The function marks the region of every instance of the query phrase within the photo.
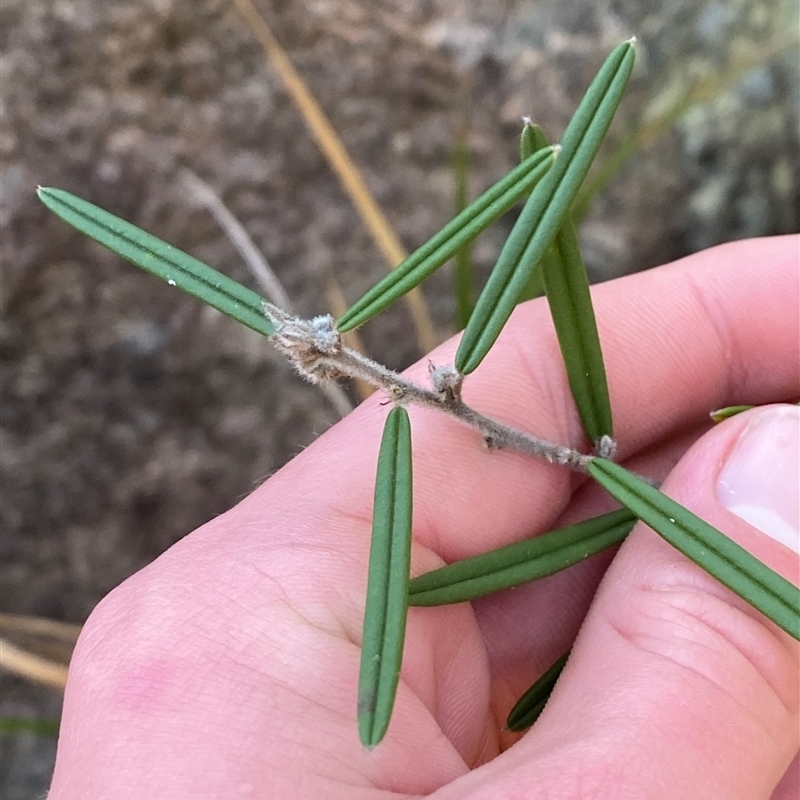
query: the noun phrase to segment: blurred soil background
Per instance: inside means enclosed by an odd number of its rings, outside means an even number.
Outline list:
[[[82,623],[102,596],[189,531],[227,509],[336,420],[319,391],[299,381],[263,339],[93,245],[47,212],[34,196],[37,184],[65,187],[255,287],[230,241],[178,178],[186,167],[210,184],[255,239],[303,315],[327,311],[324,288],[332,273],[350,302],[383,274],[387,267],[313,140],[253,32],[230,0],[3,0],[1,18],[0,254],[2,261],[0,511],[0,611]],[[453,146],[461,130],[470,152],[470,185],[473,198],[517,162],[521,116],[530,114],[556,141],[596,70],[613,45],[635,33],[639,39],[637,69],[603,152],[609,154],[637,129],[645,139],[597,197],[580,229],[591,278],[602,280],[655,265],[725,240],[798,231],[798,61],[796,4],[788,0],[693,0],[660,5],[639,0],[518,0],[472,3],[455,0],[257,0],[256,5],[329,117],[404,244],[413,250],[451,216],[454,202]],[[6,800],[42,798],[52,769],[55,736],[6,730],[1,741],[0,795]],[[362,331],[369,355],[401,368],[421,356],[405,305],[399,304]],[[61,694],[5,673],[0,708],[3,719],[57,720]],[[423,287],[440,339],[455,331],[451,278],[446,268]],[[513,212],[479,239],[472,254],[482,282],[513,220]],[[673,121],[669,110],[685,106],[687,112]]]

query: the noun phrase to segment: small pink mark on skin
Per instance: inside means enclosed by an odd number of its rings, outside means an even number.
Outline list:
[[[133,665],[121,673],[113,696],[119,708],[133,713],[147,713],[157,710],[164,710],[173,705],[174,695],[172,691],[174,668],[167,659],[160,658]]]

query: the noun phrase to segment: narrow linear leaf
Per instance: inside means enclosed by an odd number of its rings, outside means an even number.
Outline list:
[[[581,254],[576,232],[569,212],[542,260],[541,268],[544,285],[572,393],[585,430],[591,441],[596,442],[603,436],[613,436],[613,426],[607,379],[586,270]],[[539,125],[530,125],[531,132],[529,137],[537,150],[549,146],[548,139]]]
[[[361,325],[383,310],[425,279],[445,263],[460,249],[468,244],[536,185],[543,178],[554,162],[556,148],[535,155],[517,167],[473,202],[364,295],[338,321],[337,326],[340,331],[345,332]]]
[[[556,530],[433,570],[413,579],[409,587],[409,604],[415,606],[433,606],[467,601],[553,574],[620,542],[627,536],[635,521],[635,516],[624,508],[568,527]]]
[[[466,326],[474,304],[474,270],[471,251],[471,243],[467,243],[456,252],[453,274],[453,284],[456,303],[455,325],[459,331]],[[455,184],[454,203],[456,217],[467,208],[469,201],[469,184],[470,154],[465,130],[457,132],[452,155],[452,170]]]
[[[275,328],[264,313],[262,298],[256,293],[191,256],[97,206],[60,189],[40,187],[37,194],[44,204],[65,222],[134,264],[192,295],[265,336],[271,335]]]
[[[606,373],[586,271],[580,252],[577,235],[568,217],[555,239],[555,258],[542,260],[544,285],[572,393],[584,428],[590,440],[597,443],[603,436],[613,436],[613,422]]]
[[[524,160],[537,151],[550,144],[548,143],[543,144],[536,136],[536,129],[541,130],[538,125],[534,125],[527,116],[524,120],[523,129],[520,139],[520,146],[521,160]],[[543,273],[543,269],[534,269],[528,281],[523,288],[517,300],[518,304],[543,296],[545,292]],[[542,259],[555,258],[552,244],[546,252]]]
[[[472,372],[480,363],[493,344],[512,312],[522,291],[564,220],[580,185],[586,175],[619,104],[633,66],[634,56],[633,41],[628,41],[617,47],[609,56],[588,90],[565,132],[561,144],[562,150],[553,168],[532,193],[524,207],[477,302],[456,354],[455,367],[464,374]]]
[[[715,423],[719,423],[727,419],[749,410],[750,410],[755,406],[749,405],[736,405],[723,408],[710,412],[710,417]]]
[[[536,134],[538,128],[541,132],[540,126],[534,124],[529,117],[523,117],[523,129],[520,138],[520,159],[522,163],[536,152],[544,147],[549,146],[549,143],[542,144]]]
[[[511,731],[520,732],[532,726],[543,710],[557,681],[560,676],[569,657],[569,651],[557,659],[545,672],[520,698],[509,713],[507,719],[507,728]]]
[[[734,405],[710,412],[710,417],[715,423],[719,423],[729,418],[758,407],[753,405]],[[800,401],[794,404],[800,406]]]
[[[407,615],[412,521],[412,477],[410,420],[404,407],[395,407],[387,416],[379,453],[373,515],[373,519],[358,696],[359,734],[363,745],[371,749],[382,740],[388,727],[395,699],[400,673]]]
[[[621,503],[677,549],[795,638],[800,640],[800,589],[776,573],[721,532],[643,480],[618,465],[601,458],[594,458],[588,465],[589,474]]]

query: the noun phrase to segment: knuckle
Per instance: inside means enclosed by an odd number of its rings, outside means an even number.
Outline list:
[[[796,682],[798,650],[796,641],[791,641],[744,601],[687,562],[683,565],[675,565],[666,573],[659,570],[656,579],[632,587],[626,602],[612,604],[606,615],[609,623],[620,636],[644,654],[679,671],[690,685],[699,685],[727,697],[745,709],[762,728],[766,720],[796,716],[800,693]]]

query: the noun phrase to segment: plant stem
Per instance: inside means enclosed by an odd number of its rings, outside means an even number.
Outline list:
[[[538,437],[492,420],[464,403],[460,395],[461,375],[452,368],[442,367],[433,369],[434,390],[421,386],[343,344],[332,317],[321,316],[308,320],[296,317],[265,301],[265,313],[275,326],[275,333],[270,337],[276,347],[286,355],[301,375],[314,384],[343,377],[357,378],[385,391],[396,404],[416,403],[439,411],[478,431],[491,448],[510,448],[585,473],[592,457],[569,447],[552,443]]]

